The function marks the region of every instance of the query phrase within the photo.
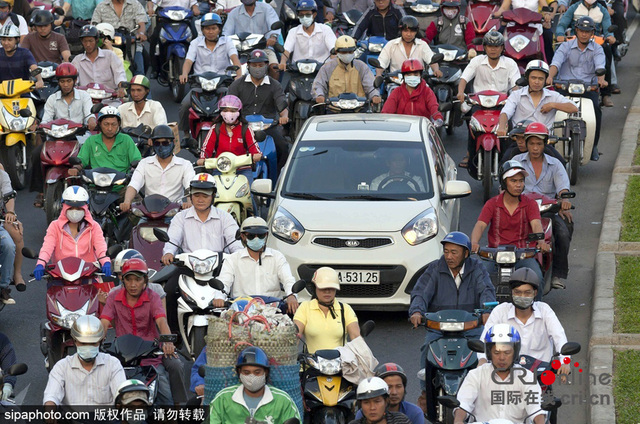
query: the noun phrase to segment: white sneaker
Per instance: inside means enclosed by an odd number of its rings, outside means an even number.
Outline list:
[[[10,296],[10,290],[8,289],[4,289],[0,290],[0,301],[6,305],[11,305],[16,304],[15,300]]]
[[[551,287],[554,289],[565,289],[566,287],[566,286],[559,277],[553,277],[551,283]]]

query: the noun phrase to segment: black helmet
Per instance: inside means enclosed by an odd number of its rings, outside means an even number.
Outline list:
[[[99,36],[99,32],[96,26],[92,25],[86,25],[81,28],[81,32],[79,36],[79,38],[90,37],[94,37],[97,39]]]
[[[461,6],[461,5],[460,1],[456,0],[446,0],[439,4],[441,8],[446,7],[456,7],[460,8]]]
[[[579,29],[585,31],[595,31],[596,27],[594,20],[590,17],[588,16],[584,16],[577,19],[574,25],[574,29]]]
[[[535,272],[532,269],[525,267],[516,270],[512,273],[509,282],[511,290],[523,284],[527,284],[531,285],[534,289],[538,290],[540,282],[539,278]]]
[[[392,376],[395,375],[400,376],[404,386],[406,387],[407,383],[407,377],[402,367],[395,363],[385,363],[376,367],[374,371],[376,377],[379,377],[383,379],[388,376]]]
[[[419,23],[416,17],[409,15],[408,16],[404,16],[401,20],[399,24],[399,28],[402,30],[405,29],[409,29],[414,31],[418,31],[419,27]]]
[[[482,41],[483,46],[504,46],[504,36],[499,32],[495,30],[494,30],[487,32],[483,38],[483,43]]]
[[[172,129],[168,126],[166,125],[159,125],[154,128],[154,129],[151,136],[151,140],[162,139],[167,139],[174,140],[174,133]]]
[[[51,12],[46,10],[36,10],[33,14],[30,20],[30,26],[46,26],[51,24],[54,22],[54,18]]]

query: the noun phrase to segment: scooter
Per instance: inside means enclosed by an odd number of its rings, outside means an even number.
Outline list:
[[[444,126],[447,135],[452,135],[455,127],[461,125],[461,116],[459,108],[454,108],[453,105],[457,91],[458,84],[461,77],[463,68],[468,63],[466,50],[453,45],[444,44],[431,47],[434,53],[441,53],[443,58],[439,65],[439,69],[443,73],[443,77],[435,77],[430,67],[428,71],[428,84],[433,90],[440,105],[452,104],[450,106],[443,107],[444,111],[443,115]]]
[[[259,179],[270,179],[276,182],[279,175],[279,171],[277,165],[277,155],[274,141],[272,137],[264,132],[274,124],[274,119],[265,118],[261,115],[248,115],[244,118],[248,121],[250,128],[254,131],[254,135],[257,144],[265,159],[255,164],[255,168],[253,172],[253,176],[254,180]]]
[[[505,43],[505,47],[504,54],[517,62],[521,73],[524,74],[526,66],[530,60],[545,58],[542,42],[542,26],[543,16],[539,13],[530,10],[525,8],[516,8],[516,9],[505,11],[502,15],[502,19],[506,24],[506,28],[504,33]]]
[[[287,88],[288,103],[290,106],[289,116],[292,117],[290,135],[293,140],[296,138],[305,120],[309,118],[310,111],[315,102],[312,91],[313,82],[322,64],[312,59],[306,59],[296,62],[292,62],[287,65],[287,71],[290,75],[290,79]]]
[[[113,43],[113,47],[121,50],[123,54],[123,60],[128,61],[129,63],[129,67],[133,75],[140,74],[146,74],[146,62],[145,65],[145,69],[137,69],[135,61],[135,53],[136,55],[138,41],[136,37],[136,33],[138,29],[137,24],[133,31],[123,26],[116,28]]]
[[[432,22],[436,21],[440,10],[439,1],[433,2],[430,0],[416,0],[414,1],[408,1],[404,3],[405,13],[408,15],[414,16],[418,20],[419,26],[419,31],[418,35],[420,38],[424,37],[425,32]]]
[[[4,414],[19,413],[20,411],[16,406],[22,404],[26,395],[26,389],[14,398],[10,398],[6,400],[0,401],[0,415],[7,417],[10,416]],[[27,364],[23,363],[16,363],[6,369],[0,369],[0,387],[4,387],[4,379],[9,376],[17,376],[25,374],[28,370]],[[27,422],[20,420],[15,420],[16,424]]]
[[[372,36],[363,39],[357,43],[357,48],[355,54],[356,59],[359,59],[366,62],[374,75],[376,74],[376,67],[368,63],[369,58],[373,58],[378,59],[380,53],[388,41],[384,37],[378,36]]]
[[[149,140],[153,132],[152,128],[145,124],[141,124],[136,127],[126,127],[122,128],[120,132],[130,136],[138,148],[143,158],[153,155],[153,151],[152,146],[149,145]]]
[[[492,30],[497,30],[500,28],[501,24],[499,19],[493,17],[494,12],[498,10],[502,2],[501,0],[473,0],[469,2],[466,12],[468,20],[473,23],[474,29],[476,36],[477,42],[474,40],[472,48],[478,52],[483,52],[484,48],[482,44],[482,37],[488,32]]]
[[[49,97],[59,90],[57,79],[55,77],[55,72],[58,64],[46,61],[44,62],[39,62],[37,65],[41,72],[40,74],[45,86],[40,89],[34,89],[30,94],[31,99],[33,99],[36,110],[36,116],[39,122],[41,123],[44,112],[44,105]]]
[[[91,24],[91,21],[89,20],[76,19],[70,16],[64,18],[61,34],[65,35],[72,55],[76,56],[84,52],[84,48],[82,44],[80,36],[82,27]]]

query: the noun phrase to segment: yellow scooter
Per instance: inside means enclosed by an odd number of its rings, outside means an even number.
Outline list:
[[[251,196],[249,182],[246,176],[236,173],[237,169],[243,167],[252,165],[253,161],[251,154],[237,156],[229,152],[223,152],[216,158],[206,159],[204,165],[206,169],[215,169],[219,171],[221,175],[214,175],[216,182],[216,186],[217,190],[214,202],[214,206],[231,214],[240,226],[246,217],[253,214],[253,209]]]

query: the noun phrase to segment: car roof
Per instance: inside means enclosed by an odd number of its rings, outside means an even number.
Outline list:
[[[335,114],[333,115],[317,116],[313,117],[306,122],[300,140],[333,140],[337,139],[350,140],[368,140],[375,139],[393,141],[423,142],[423,137],[421,129],[425,124],[426,118],[417,116],[386,114]]]

